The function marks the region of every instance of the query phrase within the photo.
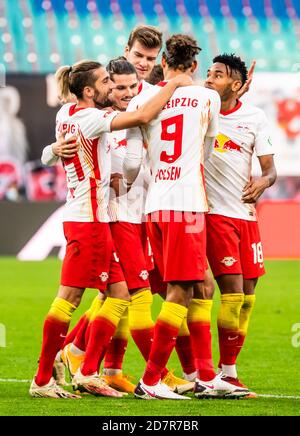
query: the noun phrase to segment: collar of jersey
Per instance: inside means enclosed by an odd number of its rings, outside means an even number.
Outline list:
[[[169,82],[165,80],[160,82],[159,83],[158,81],[157,86],[163,87]]]
[[[236,106],[232,109],[227,111],[222,111],[221,109],[220,113],[221,115],[225,115],[225,116],[233,113],[239,109],[241,107],[242,103],[240,100],[237,100],[237,102]]]
[[[71,116],[78,112],[79,111],[84,109],[86,108],[81,107],[77,107],[77,104],[75,104],[71,106],[69,110],[69,116]]]

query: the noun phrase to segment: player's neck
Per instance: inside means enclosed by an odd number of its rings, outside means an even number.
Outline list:
[[[235,107],[238,103],[238,98],[235,96],[227,100],[222,100],[221,103],[221,110],[222,112],[226,112],[230,111],[235,108]]]
[[[125,112],[126,110],[126,109],[119,107],[116,105],[112,105],[111,107],[113,111]]]
[[[95,108],[95,102],[92,100],[78,100],[76,106],[78,108]]]
[[[182,74],[182,71],[178,70],[169,70],[165,75],[164,79],[166,80],[170,80],[176,77],[181,74]]]

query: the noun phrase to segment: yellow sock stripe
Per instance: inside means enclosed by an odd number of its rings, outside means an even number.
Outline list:
[[[179,329],[181,325],[183,320],[187,315],[187,308],[181,305],[171,302],[166,301],[164,302],[163,302],[161,311],[158,317],[158,320],[166,323]]]
[[[76,306],[68,302],[67,300],[57,297],[53,302],[48,313],[48,316],[55,318],[62,322],[69,323],[71,318],[72,314],[76,308]]]
[[[93,312],[97,306],[99,300],[98,295],[97,295],[92,302],[89,308],[85,313],[86,318],[90,321],[91,320],[91,316]]]
[[[188,310],[188,322],[197,322],[210,323],[211,321],[211,313],[213,302],[212,300],[196,299],[192,299]]]
[[[103,304],[105,300],[103,299],[99,299],[99,296],[98,296],[93,300],[92,304],[91,309],[90,319],[89,317],[90,322],[91,322],[95,319]]]
[[[244,293],[233,293],[231,294],[227,294],[221,295],[221,304],[220,309],[218,315],[218,325],[219,327],[231,330],[239,330],[239,322],[240,312],[244,299]]]
[[[244,302],[242,306],[240,311],[239,326],[240,333],[241,335],[246,336],[248,329],[251,315],[255,303],[256,297],[255,295],[245,295],[244,298]]]
[[[101,308],[97,313],[96,317],[101,317],[106,319],[116,326],[118,325],[119,321],[127,307],[129,306],[129,301],[128,301],[121,299],[109,297],[107,297]]]
[[[178,335],[179,336],[189,336],[190,334],[187,323],[187,318],[186,316],[183,320],[182,325],[181,323],[180,329]]]
[[[152,314],[151,310],[152,306],[153,298],[152,294],[150,290],[145,290],[135,295],[131,296],[131,300],[130,305],[128,311],[129,328],[132,330],[145,329],[153,327],[154,323],[152,318]]]
[[[120,320],[114,335],[115,338],[124,339],[128,339],[129,337],[130,332],[129,332],[128,313],[128,309],[126,309]]]

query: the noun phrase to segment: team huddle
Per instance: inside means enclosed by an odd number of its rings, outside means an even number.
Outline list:
[[[235,398],[256,396],[238,378],[236,362],[244,343],[255,299],[255,287],[264,270],[262,248],[254,204],[262,193],[275,182],[276,176],[268,122],[262,110],[242,102],[239,98],[248,89],[251,79],[244,62],[236,55],[222,54],[213,59],[203,87],[194,83],[193,76],[197,68],[197,56],[201,50],[196,41],[188,35],[177,34],[168,38],[163,49],[161,66],[154,65],[163,45],[161,32],[153,26],[138,26],[131,33],[123,56],[110,61],[107,68],[95,61],[81,61],[71,67],[61,67],[56,74],[60,98],[63,104],[56,118],[56,142],[43,148],[42,164],[53,165],[61,161],[66,173],[68,190],[63,226],[67,243],[58,293],[45,320],[39,366],[29,391],[32,397],[65,398],[80,398],[80,392],[119,398],[132,392],[137,398],[184,400],[192,398],[183,394],[191,390],[197,398]],[[130,334],[146,363],[144,373],[136,386],[123,374],[122,366]],[[219,363],[216,371],[212,362],[211,317],[215,281],[220,289],[221,301],[218,317]],[[91,306],[72,330],[68,332],[72,313],[78,307],[86,287],[100,290]],[[169,357],[175,348],[182,367],[182,378],[177,377],[167,368]],[[164,300],[156,322],[152,320],[151,308],[154,293],[159,293]],[[262,175],[256,179],[251,178],[251,163],[254,152],[258,158]],[[65,366],[69,370],[75,394],[63,388]]]

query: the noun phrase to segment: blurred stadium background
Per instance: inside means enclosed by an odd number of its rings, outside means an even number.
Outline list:
[[[22,259],[42,259],[51,254],[61,253],[64,242],[59,224],[60,206],[65,197],[64,173],[61,167],[43,168],[39,160],[42,148],[54,139],[55,114],[59,108],[53,74],[59,66],[73,63],[84,58],[96,59],[105,64],[113,57],[122,54],[130,32],[135,25],[145,23],[158,26],[164,33],[165,38],[174,33],[194,34],[202,48],[198,79],[204,78],[213,56],[222,52],[234,52],[242,57],[249,66],[254,58],[257,62],[254,80],[250,91],[244,98],[264,109],[271,122],[274,146],[279,177],[278,181],[265,195],[258,205],[266,258],[300,258],[300,232],[299,228],[300,206],[300,4],[298,0],[68,0],[0,0],[0,71],[2,75],[0,93],[0,196],[1,236],[0,255],[17,255]],[[254,162],[254,173],[258,174],[257,162]]]

